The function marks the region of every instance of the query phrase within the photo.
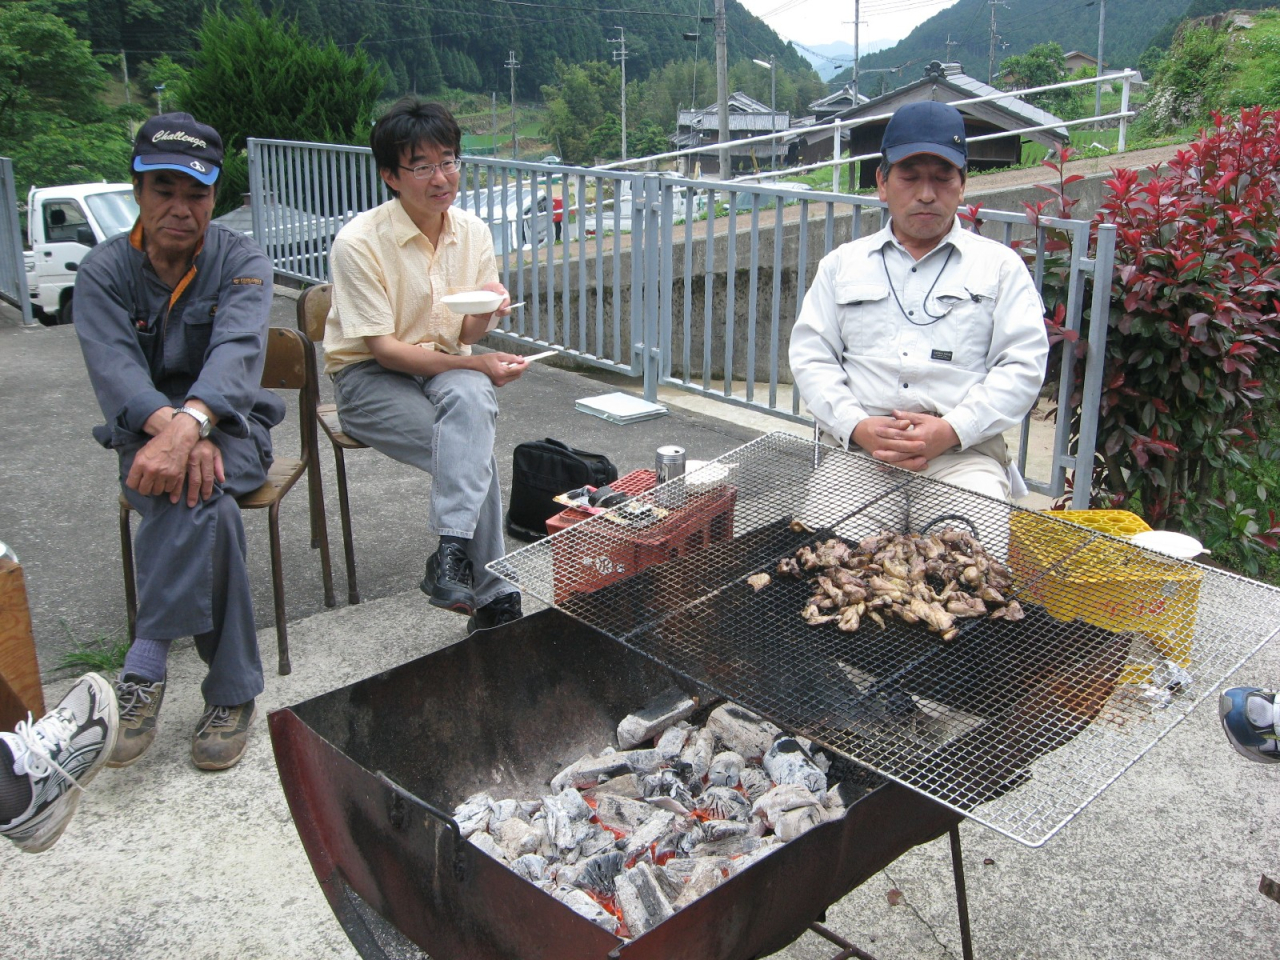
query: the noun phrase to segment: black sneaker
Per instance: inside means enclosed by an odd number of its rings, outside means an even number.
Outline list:
[[[519,619],[523,616],[522,611],[521,596],[518,590],[501,595],[482,607],[478,608],[468,621],[467,626],[468,633],[481,629],[496,627]]]
[[[420,585],[421,590],[429,596],[430,604],[467,615],[472,614],[474,609],[473,582],[473,566],[463,547],[455,543],[442,542],[435,553],[427,560],[425,576]]]

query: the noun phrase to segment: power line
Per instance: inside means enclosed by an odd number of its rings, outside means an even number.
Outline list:
[[[546,8],[572,12],[625,14],[631,16],[649,16],[688,20],[697,18],[693,15],[633,8],[605,7],[582,7],[553,3],[535,2],[535,0],[486,0],[486,2],[508,6]],[[433,6],[391,2],[391,0],[363,0],[370,5],[396,9],[407,9],[425,13],[443,12],[438,8]],[[470,16],[478,15],[470,11],[442,11],[459,13]]]

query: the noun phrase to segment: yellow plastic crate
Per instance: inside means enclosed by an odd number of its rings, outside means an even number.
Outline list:
[[[1145,636],[1166,658],[1186,668],[1190,663],[1202,572],[1178,560],[1162,560],[1126,543],[1097,537],[1097,531],[1124,538],[1151,528],[1139,517],[1126,511],[1101,510],[1097,511],[1047,511],[1043,513],[1015,513],[1011,518],[1009,561],[1019,594],[1041,604],[1050,615],[1065,622],[1076,618],[1112,631],[1135,631]],[[1147,680],[1150,668],[1127,669],[1123,680]],[[1068,520],[1073,526],[1060,523],[1058,519]]]
[[[1150,531],[1152,528],[1140,517],[1128,511],[1122,510],[1065,510],[1061,511],[1044,511],[1048,516],[1069,521],[1112,536],[1127,538],[1137,533]]]

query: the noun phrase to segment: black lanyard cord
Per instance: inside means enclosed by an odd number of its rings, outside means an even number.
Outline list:
[[[949,263],[955,250],[955,246],[951,245],[940,269],[922,301],[922,312],[930,319],[926,322],[920,322],[914,321],[904,308],[899,298],[888,270],[884,247],[880,250],[883,268],[890,291],[903,317],[911,324],[915,326],[928,326],[934,324],[945,316],[948,311],[944,310],[941,314],[935,316],[927,310],[927,302]]]

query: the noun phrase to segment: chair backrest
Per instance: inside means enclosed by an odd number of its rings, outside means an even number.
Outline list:
[[[304,390],[315,379],[314,356],[314,345],[297,331],[281,327],[271,327],[268,331],[266,356],[261,383],[263,387],[279,390]]]
[[[325,325],[332,301],[332,284],[326,283],[311,287],[304,291],[297,302],[297,327],[311,342],[323,342]]]
[[[296,390],[299,394],[298,400],[303,459],[314,463],[313,457],[317,442],[315,410],[319,402],[319,387],[314,343],[299,331],[283,327],[268,328],[266,356],[261,382],[262,387],[274,390]]]

